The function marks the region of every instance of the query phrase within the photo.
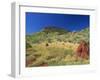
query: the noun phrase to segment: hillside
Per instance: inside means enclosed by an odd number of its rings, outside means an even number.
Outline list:
[[[68,65],[89,64],[89,59],[83,59],[83,60],[80,58],[75,57],[77,47],[79,46],[79,42],[82,40],[83,40],[88,43],[89,41],[89,28],[84,29],[80,31],[74,32],[76,31],[72,32],[71,32],[67,30],[61,28],[53,27],[45,27],[44,29],[39,32],[29,35],[26,35],[26,67],[31,67],[48,66],[53,66],[64,65]]]
[[[89,39],[89,28],[86,28],[80,31],[75,32],[71,32],[67,30],[61,28],[53,27],[46,27],[41,31],[30,35],[26,35],[26,41],[30,43],[36,43],[47,42],[51,42],[49,43],[56,41],[61,41],[68,42],[77,43],[81,41],[79,40],[85,40],[86,42],[90,42],[88,41]]]

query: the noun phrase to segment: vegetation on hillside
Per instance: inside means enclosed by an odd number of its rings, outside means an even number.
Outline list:
[[[65,30],[61,28],[55,27],[53,27],[49,26],[51,27],[46,27],[42,30],[40,32],[34,33],[30,35],[26,35],[26,67],[44,66],[49,66],[66,65],[70,65],[83,64],[87,64],[89,63],[89,59],[85,59],[83,60],[80,58],[79,57],[77,61],[76,59],[75,54],[76,49],[78,46],[80,41],[84,40],[87,43],[89,43],[89,28],[86,28],[79,31],[71,31]]]

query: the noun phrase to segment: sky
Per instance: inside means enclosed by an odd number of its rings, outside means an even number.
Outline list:
[[[30,12],[26,12],[26,16],[25,14],[26,18],[26,34],[32,34],[40,31],[44,29],[45,27],[50,26],[54,26],[60,28],[62,28],[69,31],[79,31],[88,27],[89,27],[89,22],[90,20],[89,15],[81,15],[77,14],[79,15],[73,14],[60,14],[56,13],[58,14],[52,13],[38,13]]]

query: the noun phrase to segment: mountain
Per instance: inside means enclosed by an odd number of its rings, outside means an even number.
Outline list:
[[[62,28],[61,28],[54,26],[48,26],[44,28],[43,31],[44,32],[48,33],[57,32],[60,34],[68,33],[69,31]]]
[[[53,26],[49,26],[47,27],[46,27],[42,30],[41,31],[30,35],[26,35],[26,41],[30,43],[34,43],[49,42],[50,43],[56,41],[61,41],[68,42],[77,43],[81,41],[82,40],[87,41],[85,42],[89,42],[89,28],[86,28],[76,32],[71,32],[62,28],[57,27]]]

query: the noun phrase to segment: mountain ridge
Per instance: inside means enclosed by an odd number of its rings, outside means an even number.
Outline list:
[[[66,41],[71,42],[77,43],[80,42],[82,40],[87,41],[85,42],[89,42],[89,28],[86,28],[81,30],[77,32],[72,32],[65,30],[61,28],[53,27],[47,27],[45,28],[39,32],[29,35],[26,35],[26,41],[33,43],[37,43],[40,42],[38,43],[43,42],[50,42],[57,41],[61,41],[68,42]]]

